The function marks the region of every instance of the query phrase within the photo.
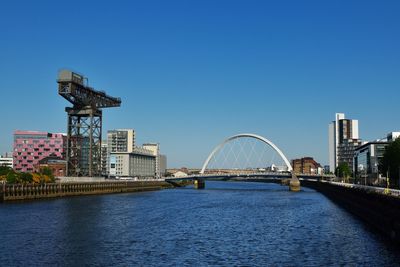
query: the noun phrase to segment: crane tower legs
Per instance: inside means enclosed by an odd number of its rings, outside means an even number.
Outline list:
[[[92,177],[101,175],[101,144],[102,122],[102,111],[91,107],[86,107],[81,109],[65,108],[68,114],[67,153],[67,167],[66,171],[68,176],[80,177],[81,176],[87,176]]]

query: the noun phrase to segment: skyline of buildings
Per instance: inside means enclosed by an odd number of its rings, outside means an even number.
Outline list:
[[[126,176],[133,177],[160,178],[166,173],[166,156],[160,154],[160,145],[157,143],[146,143],[141,147],[135,145],[135,131],[132,129],[119,129],[107,131],[107,140],[102,141],[101,150],[101,166],[102,176],[122,177]],[[10,167],[19,172],[36,172],[42,167],[49,167],[57,177],[66,175],[66,163],[67,136],[63,133],[52,133],[39,131],[17,130],[14,133],[13,152],[0,156],[0,166],[5,166]]]
[[[400,136],[400,132],[391,132],[387,134],[386,138],[377,139],[370,141],[362,141],[359,135],[359,124],[358,120],[346,119],[344,113],[335,113],[335,121],[332,121],[329,125],[329,134],[328,138],[329,150],[329,171],[334,174],[340,163],[346,163],[352,172],[353,178],[365,184],[375,184],[384,183],[387,175],[380,173],[379,164],[381,159],[383,158],[386,147],[393,141]]]
[[[136,145],[136,135],[134,129],[118,129],[107,131],[107,139],[102,142],[102,176],[153,176],[159,178],[165,174],[166,168],[166,156],[160,153],[160,147],[158,143],[145,143],[141,146]],[[347,119],[344,113],[335,113],[335,120],[329,124],[329,157],[330,161],[329,170],[334,173],[338,165],[343,162],[348,164],[356,176],[362,173],[379,177],[379,172],[377,168],[379,160],[382,156],[387,143],[400,136],[400,132],[391,132],[386,136],[389,141],[379,140],[367,142],[362,142],[359,135],[359,120]],[[66,142],[66,135],[61,133],[56,134],[37,131],[22,131],[18,130],[14,132],[13,158],[0,157],[0,165],[12,165],[16,171],[31,172],[36,170],[36,165],[46,157],[53,156],[65,158]],[[293,159],[292,165],[304,165],[304,162],[300,164],[297,159]],[[309,167],[300,167],[300,169],[310,172]],[[317,168],[316,174],[322,172]],[[299,160],[310,158],[306,156]],[[314,173],[316,164],[312,168]],[[140,166],[141,170],[134,170]],[[114,166],[111,171],[110,165]]]

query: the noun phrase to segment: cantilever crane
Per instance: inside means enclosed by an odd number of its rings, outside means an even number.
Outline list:
[[[101,153],[102,119],[102,108],[118,107],[122,104],[120,98],[116,98],[106,95],[105,92],[95,90],[84,83],[86,78],[83,76],[68,70],[61,70],[58,79],[58,93],[68,101],[73,104],[73,107],[67,107],[66,111],[68,115],[68,127],[66,152],[67,168],[66,172],[67,176],[85,176],[92,177],[101,175]]]

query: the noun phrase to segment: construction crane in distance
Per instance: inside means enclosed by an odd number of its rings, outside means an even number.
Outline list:
[[[73,72],[69,70],[60,70],[58,77],[58,93],[74,106],[65,108],[68,115],[67,134],[66,160],[67,162],[66,175],[76,177],[84,176],[91,177],[101,176],[101,151],[102,129],[102,108],[119,107],[122,99],[109,96],[104,92],[96,90],[88,86],[87,78],[82,75]]]

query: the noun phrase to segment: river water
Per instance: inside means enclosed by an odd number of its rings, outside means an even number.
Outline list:
[[[233,182],[207,182],[205,191],[189,188],[140,193],[77,197],[21,203],[6,203],[0,205],[0,266],[206,266],[395,266],[400,264],[399,248],[392,246],[351,215],[314,190],[303,188],[301,193],[291,193],[284,187],[274,184]]]

